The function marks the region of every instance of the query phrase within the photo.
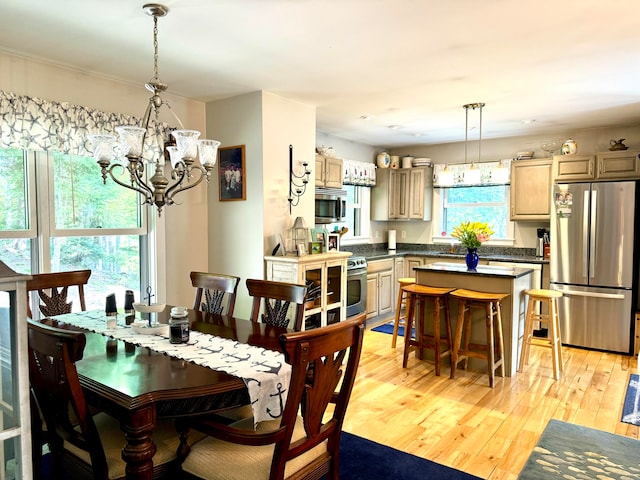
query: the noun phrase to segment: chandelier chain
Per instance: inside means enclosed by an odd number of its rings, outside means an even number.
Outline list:
[[[158,17],[154,15],[153,17],[154,21],[153,37],[154,53],[154,81],[159,82],[158,63]]]

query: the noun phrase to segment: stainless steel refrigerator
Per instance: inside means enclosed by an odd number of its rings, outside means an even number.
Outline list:
[[[615,352],[632,353],[631,335],[634,295],[634,236],[636,229],[634,225],[636,200],[636,183],[631,181],[614,182],[562,184],[554,185],[552,204],[550,278],[551,288],[562,292],[563,296],[559,302],[559,310],[562,340],[565,344]]]

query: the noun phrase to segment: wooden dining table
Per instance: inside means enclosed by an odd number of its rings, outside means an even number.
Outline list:
[[[127,479],[151,479],[153,471],[153,456],[155,452],[152,435],[158,419],[208,413],[240,405],[249,404],[248,390],[241,378],[210,368],[201,366],[97,333],[86,332],[87,341],[83,357],[76,365],[82,387],[89,403],[119,419],[126,439],[121,456],[127,464],[126,471]],[[197,331],[280,352],[279,337],[288,330],[246,320],[189,310],[190,329]],[[159,323],[168,323],[170,305],[156,316]]]

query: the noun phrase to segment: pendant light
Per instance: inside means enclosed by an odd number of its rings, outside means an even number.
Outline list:
[[[481,152],[482,130],[482,113],[485,103],[477,102],[479,103],[471,103],[463,105],[465,112],[465,164],[467,164],[468,138],[468,125],[469,109],[473,110],[478,109],[479,111],[479,129],[478,152],[478,163],[480,162]],[[464,172],[464,183],[469,184],[481,184],[481,171],[473,160],[470,168]]]

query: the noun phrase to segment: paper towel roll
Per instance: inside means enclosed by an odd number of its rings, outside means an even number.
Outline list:
[[[396,250],[396,231],[394,230],[389,230],[388,233],[388,249],[391,250]]]

